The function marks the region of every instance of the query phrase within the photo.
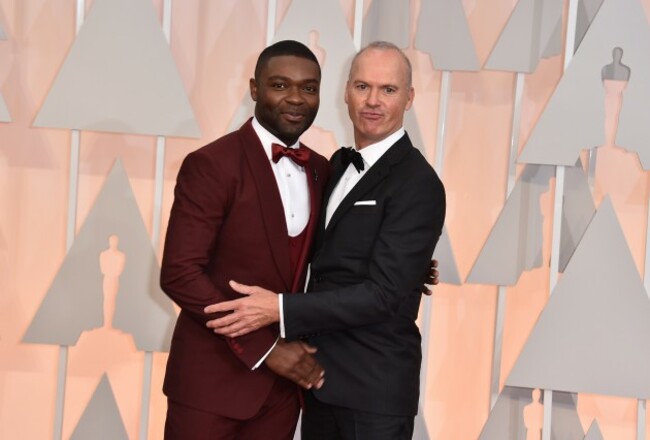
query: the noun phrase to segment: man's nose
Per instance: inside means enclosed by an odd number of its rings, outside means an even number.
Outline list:
[[[379,91],[376,89],[370,89],[368,95],[367,94],[366,104],[373,107],[379,105]]]
[[[289,89],[289,92],[286,99],[290,102],[295,104],[299,104],[304,102],[304,96],[302,95],[302,91],[297,87],[293,87]]]

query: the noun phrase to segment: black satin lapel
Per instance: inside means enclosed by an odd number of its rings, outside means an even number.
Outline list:
[[[413,147],[407,134],[406,134],[396,142],[368,171],[350,191],[342,201],[333,214],[326,229],[330,230],[349,209],[369,191],[379,184],[390,172],[390,168],[401,160]]]
[[[334,212],[327,226],[326,232],[335,226],[335,225],[339,220],[354,204],[358,200],[367,192],[373,188],[383,180],[388,175],[390,167],[386,164],[378,166],[378,162],[363,176],[344,198]]]
[[[263,222],[267,235],[269,245],[277,267],[287,287],[290,288],[291,284],[290,250],[285,216],[282,202],[276,180],[268,159],[258,138],[249,122],[240,131],[242,139],[242,147],[251,168],[263,217]]]

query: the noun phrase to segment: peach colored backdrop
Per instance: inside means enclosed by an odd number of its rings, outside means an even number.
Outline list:
[[[0,87],[14,122],[0,125],[0,439],[51,439],[54,419],[58,347],[19,343],[64,259],[69,162],[70,131],[30,127],[75,37],[75,0],[0,0],[0,18],[9,40],[0,42]],[[202,131],[201,140],[167,138],[162,236],[165,230],[176,174],[184,155],[224,133],[247,88],[257,54],[265,46],[267,2],[263,0],[175,0],[172,12],[171,49]],[[505,201],[509,141],[515,74],[484,71],[476,73],[453,73],[443,176],[448,192],[447,225],[462,279],[467,275]],[[461,286],[440,285],[434,293],[430,362],[427,366],[426,419],[432,439],[476,439],[488,415],[496,287],[466,284]],[[64,438],[69,438],[104,371],[108,373],[129,438],[137,439],[140,414],[143,354],[136,351],[130,337],[95,330],[83,336],[78,345],[70,349],[63,430]],[[82,132],[77,228],[82,225],[116,157],[122,159],[145,223],[150,229],[153,216],[155,137]],[[595,192],[597,205],[605,194],[610,194],[640,272],[644,268],[648,185],[648,174],[641,169],[635,155],[612,149],[602,149],[596,174]],[[542,198],[545,226],[544,267],[523,274],[518,285],[508,289],[501,374],[503,383],[548,297],[550,244],[553,189]],[[606,439],[635,439],[636,400],[580,394],[578,408],[585,432],[596,416]],[[406,52],[414,63],[416,96],[415,111],[426,143],[428,159],[434,159],[440,73],[433,71],[429,58],[411,47]],[[517,0],[463,0],[481,65],[486,59]],[[562,73],[562,56],[542,61],[535,73],[526,76],[521,132],[522,146]],[[148,438],[161,439],[166,403],[160,390],[167,355],[155,353]],[[307,143],[328,155],[337,147],[315,130],[304,136]],[[338,0],[352,32],[355,0]],[[279,0],[277,22],[281,20],[291,1]],[[414,29],[421,1],[413,0],[411,14]],[[161,15],[161,0],[152,0]],[[646,11],[650,11],[650,0],[643,0]]]

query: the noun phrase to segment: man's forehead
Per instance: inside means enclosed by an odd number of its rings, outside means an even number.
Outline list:
[[[302,77],[307,76],[309,80],[313,80],[320,81],[320,71],[318,65],[309,59],[290,55],[283,55],[270,58],[262,68],[260,74],[268,78],[275,77],[294,78],[298,76]]]

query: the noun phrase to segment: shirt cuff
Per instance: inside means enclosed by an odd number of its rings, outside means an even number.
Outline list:
[[[253,367],[252,370],[255,370],[261,365],[278,343],[279,337],[278,337],[272,346],[262,357]]]
[[[279,317],[280,337],[282,338],[286,338],[286,335],[284,322],[283,301],[283,294],[279,292],[278,296],[279,308]]]

